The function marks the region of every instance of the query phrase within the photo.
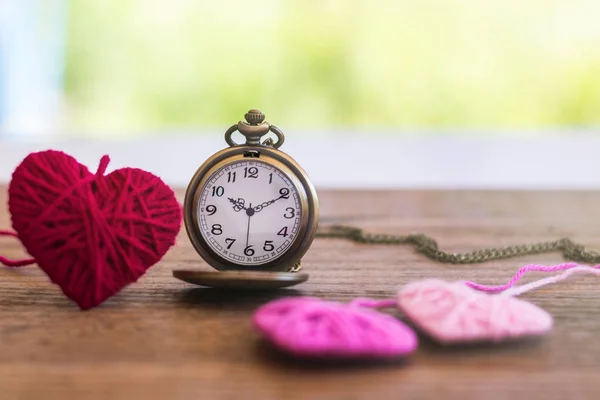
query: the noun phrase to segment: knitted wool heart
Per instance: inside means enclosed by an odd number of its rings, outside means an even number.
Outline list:
[[[347,359],[354,358],[390,358],[402,356],[414,352],[418,344],[416,334],[399,320],[391,316],[361,307],[316,299],[300,297],[273,301],[263,306],[256,311],[253,318],[254,325],[268,341],[281,350],[298,357]]]
[[[108,155],[102,158],[96,174],[91,174],[87,168],[72,157],[62,152],[50,150],[28,155],[13,173],[9,189],[9,208],[12,218],[12,225],[24,246],[51,281],[60,286],[64,294],[78,304],[81,309],[88,309],[100,304],[143,275],[147,269],[158,261],[175,242],[181,223],[181,208],[172,190],[156,176],[140,169],[123,168],[104,176],[109,160]]]
[[[415,282],[404,286],[399,293],[397,299],[399,307],[414,324],[437,341],[444,344],[464,342],[497,342],[511,338],[546,334],[552,328],[552,317],[545,311],[529,302],[505,295],[492,295],[479,292],[460,282],[452,283],[432,279]]]

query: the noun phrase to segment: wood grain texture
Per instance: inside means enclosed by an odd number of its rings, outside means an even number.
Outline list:
[[[294,288],[267,293],[244,294],[197,288],[171,277],[173,268],[188,267],[211,270],[194,252],[183,230],[175,247],[137,283],[96,309],[81,312],[35,267],[0,269],[0,397],[28,399],[41,398],[180,399],[187,398],[210,399],[320,399],[531,398],[600,399],[600,346],[596,339],[600,333],[600,295],[597,277],[579,278],[523,296],[549,311],[555,318],[555,330],[542,340],[495,347],[442,348],[424,339],[417,353],[406,362],[381,365],[299,363],[281,356],[262,343],[249,325],[253,309],[272,299],[292,295],[311,295],[344,302],[358,296],[389,298],[400,285],[419,278],[438,277],[451,280],[470,278],[488,284],[502,283],[526,262],[557,263],[562,259],[554,254],[464,266],[438,264],[414,253],[410,247],[362,245],[334,239],[316,239],[304,260],[305,272],[311,273],[309,281]],[[475,248],[553,239],[566,236],[600,250],[600,192],[321,191],[321,225],[332,223],[352,224],[374,231],[401,234],[420,231],[437,238],[443,250],[464,251]],[[15,258],[26,256],[15,239],[0,238],[0,253]],[[0,212],[0,228],[11,226],[5,205]],[[0,187],[0,203],[6,205],[6,187]]]

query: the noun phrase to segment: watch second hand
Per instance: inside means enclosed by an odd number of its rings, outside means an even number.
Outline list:
[[[248,246],[249,239],[249,235],[250,223],[252,214],[247,212],[248,216],[247,236],[246,245],[246,249]],[[250,202],[248,209],[248,210],[252,210],[252,207]]]

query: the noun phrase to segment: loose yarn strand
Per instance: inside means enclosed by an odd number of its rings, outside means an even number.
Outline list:
[[[516,286],[501,293],[502,295],[517,296],[526,292],[537,289],[544,286],[566,280],[572,275],[580,273],[600,276],[600,265],[595,266],[577,266],[565,271],[560,274],[548,277],[519,286]]]
[[[380,300],[376,300],[368,298],[355,298],[349,305],[353,307],[373,308],[377,309],[390,308],[397,308],[397,303],[396,299]]]
[[[519,269],[517,273],[505,284],[501,285],[485,285],[470,281],[463,282],[468,286],[479,291],[491,293],[497,293],[502,292],[514,286],[526,273],[534,271],[537,272],[554,272],[561,271],[577,267],[579,264],[573,262],[569,262],[552,266],[548,266],[535,264],[531,264],[525,265]]]
[[[35,264],[36,260],[32,258],[28,259],[12,260],[0,255],[0,263],[8,267],[18,267],[30,265]],[[0,230],[0,236],[10,236],[14,237],[18,239],[18,233],[6,230]]]

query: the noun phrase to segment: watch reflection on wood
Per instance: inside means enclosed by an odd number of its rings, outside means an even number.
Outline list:
[[[311,245],[316,233],[318,217],[318,203],[317,194],[305,171],[290,156],[279,150],[285,138],[281,130],[265,121],[265,116],[259,110],[250,110],[245,116],[245,121],[240,121],[225,132],[225,139],[229,147],[217,152],[202,164],[193,176],[186,191],[184,203],[184,222],[189,239],[200,256],[220,273],[195,270],[177,270],[173,272],[174,276],[185,281],[207,286],[254,288],[280,287],[302,282],[308,279],[308,275],[298,272],[301,268],[301,259]],[[236,131],[245,137],[245,143],[237,143],[232,136]],[[270,133],[275,135],[275,140],[269,137],[262,139]]]

